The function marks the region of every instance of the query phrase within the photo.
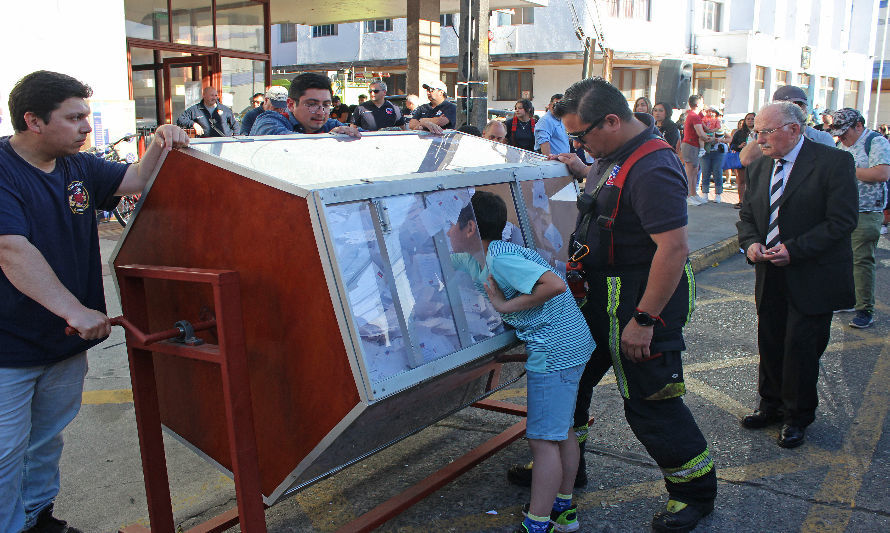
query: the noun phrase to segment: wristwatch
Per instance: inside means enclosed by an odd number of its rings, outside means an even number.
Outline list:
[[[633,317],[637,322],[640,326],[647,327],[654,326],[659,319],[657,316],[653,316],[646,312],[638,309],[634,310]]]

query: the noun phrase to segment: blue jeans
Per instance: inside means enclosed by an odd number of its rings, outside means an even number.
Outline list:
[[[0,368],[0,532],[18,532],[33,526],[38,514],[52,503],[60,488],[59,464],[63,445],[62,431],[74,418],[80,409],[83,384],[87,369],[86,352],[49,365],[24,368]]]
[[[723,167],[726,154],[725,152],[710,151],[706,153],[701,159],[702,178],[701,179],[701,190],[706,196],[709,191],[709,180],[713,178],[716,194],[722,194],[723,190]]]

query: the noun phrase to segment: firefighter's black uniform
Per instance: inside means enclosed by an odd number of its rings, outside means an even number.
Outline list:
[[[708,514],[716,494],[716,471],[705,439],[682,399],[685,390],[681,354],[685,347],[682,330],[694,309],[695,293],[694,277],[688,261],[675,292],[660,315],[661,321],[655,325],[649,353],[661,355],[636,364],[620,354],[620,335],[644,293],[656,246],[649,235],[681,228],[687,224],[686,199],[687,186],[683,168],[675,154],[669,149],[654,151],[632,164],[618,196],[614,178],[635,150],[657,135],[651,116],[636,114],[650,128],[613,153],[597,161],[591,169],[585,188],[592,215],[586,225],[579,217],[580,241],[585,241],[591,252],[582,259],[588,288],[587,302],[582,308],[596,343],[596,349],[586,367],[580,383],[574,420],[576,428],[586,425],[593,388],[610,368],[614,368],[618,388],[624,400],[625,416],[634,433],[663,471],[666,486],[671,500],[697,506]],[[595,199],[590,198],[601,182],[601,188]]]

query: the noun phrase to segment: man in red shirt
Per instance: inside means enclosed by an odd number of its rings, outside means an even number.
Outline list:
[[[706,203],[707,199],[703,199],[697,195],[697,189],[699,176],[700,158],[704,154],[703,144],[707,137],[702,122],[702,118],[698,111],[701,101],[701,95],[691,95],[688,100],[689,107],[684,124],[684,133],[681,145],[681,154],[687,178],[688,189],[687,204],[691,206]]]

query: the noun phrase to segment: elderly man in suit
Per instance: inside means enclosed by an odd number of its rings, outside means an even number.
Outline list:
[[[852,268],[851,234],[857,223],[858,199],[853,158],[847,153],[804,138],[805,114],[792,102],[778,102],[766,106],[756,115],[754,132],[763,155],[748,167],[748,187],[737,225],[740,245],[756,269],[755,299],[758,316],[759,372],[760,407],[742,419],[743,428],[762,428],[774,423],[784,422],[778,441],[779,446],[791,449],[804,443],[805,428],[815,419],[819,359],[828,344],[832,311],[850,307],[854,300]]]

